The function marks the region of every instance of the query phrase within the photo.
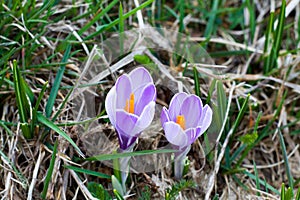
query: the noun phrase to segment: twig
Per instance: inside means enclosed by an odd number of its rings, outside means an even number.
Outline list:
[[[222,148],[220,153],[218,157],[218,151],[215,151],[215,167],[213,171],[208,180],[208,184],[206,193],[205,198],[205,200],[209,200],[210,198],[211,193],[213,189],[217,173],[218,173],[220,165],[221,162],[225,152],[225,149],[229,141],[229,139],[233,132],[233,129],[231,129],[227,135],[222,147]],[[234,81],[229,94],[227,106],[225,118],[223,122],[222,126],[217,139],[216,142],[216,144],[218,144],[222,135],[222,133],[224,130],[229,113],[229,111],[232,99],[234,88],[235,90],[235,83]]]
[[[36,164],[33,172],[32,181],[29,188],[27,198],[27,200],[31,200],[32,198],[32,193],[36,183],[37,179],[38,172],[41,164],[41,162],[43,159],[45,155],[45,154],[44,150],[43,152],[40,151],[38,158],[36,162]]]

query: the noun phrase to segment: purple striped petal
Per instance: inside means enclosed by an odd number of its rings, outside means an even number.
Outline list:
[[[143,111],[138,119],[137,124],[136,122],[135,127],[133,131],[135,133],[139,133],[141,132],[148,127],[151,123],[154,117],[155,111],[155,102],[153,101],[146,105]]]
[[[114,86],[108,93],[106,98],[105,101],[105,108],[108,116],[110,120],[114,127],[116,124],[116,87]]]
[[[148,104],[152,101],[155,101],[156,97],[156,90],[155,86],[151,83],[147,85],[143,88],[143,89],[139,98],[137,97],[136,96],[136,101],[137,101],[135,105],[135,114],[139,116],[142,112],[147,104]]]
[[[134,136],[138,133],[137,132],[133,132],[134,129],[138,120],[138,118],[136,115],[132,114],[120,109],[121,110],[117,110],[116,115],[116,126],[117,130],[120,130],[125,133],[129,136]]]
[[[164,123],[164,127],[165,135],[167,139],[170,143],[179,147],[185,147],[188,143],[188,138],[184,131],[182,129],[179,125],[172,121]]]
[[[169,121],[170,121],[169,115],[168,111],[166,107],[163,107],[161,114],[160,121],[161,119],[161,124],[164,125],[164,123],[168,122]]]
[[[177,116],[180,114],[180,110],[183,102],[184,100],[188,95],[187,93],[178,93],[174,95],[170,103],[169,110],[168,108],[169,112],[169,116],[170,120],[175,121],[176,121]]]
[[[196,127],[198,128],[192,128],[185,131],[186,134],[188,138],[188,143],[189,145],[195,142],[195,140],[204,132],[201,132],[201,127]]]
[[[127,134],[120,130],[116,130],[118,131],[118,138],[120,147],[122,150],[126,150],[128,148],[136,141],[137,137],[134,137],[126,135]]]
[[[129,73],[129,76],[132,82],[132,89],[134,92],[137,88],[142,87],[143,87],[148,84],[151,83],[153,84],[153,80],[151,76],[147,70],[143,67],[140,67],[133,70]]]
[[[129,79],[128,75],[125,74],[121,76],[117,79],[116,86],[116,91],[117,97],[116,108],[119,109],[124,109],[126,104],[126,100],[130,98],[130,94],[132,93],[130,77]]]
[[[180,110],[180,114],[183,115],[184,115],[186,124],[186,129],[190,128],[195,127],[198,125],[201,115],[202,111],[202,103],[199,97],[195,95],[189,95],[189,96],[185,98],[182,104],[182,106]]]
[[[198,125],[201,126],[201,134],[207,130],[211,123],[212,119],[212,109],[207,105],[205,105],[203,109],[200,121]]]

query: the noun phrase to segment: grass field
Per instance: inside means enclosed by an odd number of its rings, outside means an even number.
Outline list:
[[[242,1],[158,0],[129,0],[123,1],[79,0],[19,1],[5,0],[0,3],[0,175],[0,199],[167,199],[300,199],[300,0],[269,1],[247,0]],[[124,150],[119,148],[117,133],[110,115],[106,110],[105,99],[121,75],[129,73],[141,65],[149,71],[156,89],[155,111],[153,121],[141,134],[134,145]],[[208,130],[193,143],[184,161],[183,178],[174,178],[174,156],[161,124],[160,117],[163,105],[167,108],[173,96],[181,91],[194,94],[212,108],[212,122]],[[129,157],[131,166],[127,181],[124,177],[122,162],[128,162]],[[131,113],[129,106],[126,102],[125,112]]]

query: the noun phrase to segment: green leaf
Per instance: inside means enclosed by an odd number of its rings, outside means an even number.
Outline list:
[[[255,161],[253,161],[254,167],[255,178],[256,186],[257,189],[260,190],[259,178],[257,169]],[[257,192],[257,196],[261,196],[260,192]]]
[[[134,61],[135,61],[141,64],[148,64],[153,63],[150,58],[146,55],[134,55]]]
[[[247,108],[248,101],[250,96],[250,94],[248,94],[246,99],[245,99],[241,109],[238,114],[237,118],[234,123],[233,128],[233,133],[235,132],[242,119]]]
[[[249,12],[250,22],[250,30],[251,40],[252,42],[254,37],[256,25],[255,16],[255,4],[253,0],[246,0],[246,5]]]
[[[272,40],[272,36],[274,23],[274,11],[271,11],[269,19],[269,23],[265,33],[265,37],[264,54],[264,74],[266,74],[270,71],[271,63],[271,57],[270,53]]]
[[[117,178],[116,178],[113,174],[111,178],[114,191],[115,194],[118,194],[116,195],[118,199],[118,196],[122,195],[123,196],[125,195],[125,191],[123,191],[123,188],[121,184]],[[115,189],[116,191],[118,193],[115,193]]]
[[[17,177],[18,177],[19,181],[21,184],[21,186],[25,189],[27,189],[28,185],[28,181],[22,173],[21,173],[10,159],[8,156],[6,156],[4,152],[0,149],[0,158],[1,156],[3,160],[5,160],[12,169],[12,170]]]
[[[54,84],[51,90],[48,101],[47,102],[45,110],[46,114],[46,116],[48,119],[51,115],[53,106],[56,99],[60,84],[65,70],[65,65],[61,65],[56,75],[55,79]],[[67,61],[69,58],[71,49],[71,45],[69,43],[68,45],[65,52],[63,57],[62,62],[63,63],[67,62]]]
[[[155,154],[166,153],[171,153],[176,152],[176,150],[170,149],[161,149],[157,150],[146,150],[131,152],[120,153],[112,154],[103,154],[87,158],[84,160],[93,161],[100,161],[116,159],[121,158],[133,156],[139,156]]]
[[[254,143],[258,137],[258,133],[256,132],[252,133],[249,133],[242,136],[240,136],[239,140],[244,143],[244,144],[249,145]]]
[[[49,166],[47,174],[45,180],[43,190],[41,196],[42,199],[46,199],[47,192],[49,184],[50,183],[53,171],[56,157],[58,143],[57,139],[54,145],[53,152],[51,157],[50,166]]]
[[[69,142],[82,157],[84,157],[84,155],[79,148],[75,143],[70,137],[69,135],[68,135],[63,131],[56,125],[51,121],[44,116],[43,115],[42,113],[38,112],[37,115],[38,121],[46,126],[50,128],[59,134]]]
[[[281,200],[285,200],[285,185],[286,184],[282,183],[281,190],[281,199],[280,197]]]
[[[199,97],[201,97],[201,93],[199,81],[199,76],[198,71],[196,67],[193,67],[193,71],[195,84],[195,94]]]
[[[111,200],[112,198],[106,190],[104,189],[102,185],[94,182],[88,182],[87,188],[91,193],[93,196],[101,200]]]
[[[114,5],[118,3],[120,1],[118,0],[114,0],[110,2],[106,8],[102,9],[100,13],[95,16],[90,20],[88,22],[85,26],[78,31],[78,34],[81,35],[86,31],[95,23],[101,19],[104,15],[108,13],[108,11],[112,9]]]
[[[120,163],[118,158],[114,158],[116,159],[113,159],[113,166],[114,176],[120,181],[118,182],[122,182],[122,180],[120,168]],[[113,155],[114,154],[118,153],[115,151],[117,150],[113,151]]]
[[[214,30],[216,24],[215,21],[217,14],[218,7],[219,3],[219,0],[214,0],[216,1],[211,1],[213,2],[213,6],[211,11],[209,15],[209,19],[207,24],[206,27],[204,34],[204,37],[209,38],[210,38]]]
[[[42,88],[42,89],[37,100],[34,109],[33,107],[32,117],[31,128],[31,132],[34,133],[34,129],[37,123],[37,112],[41,101],[44,96],[44,93],[47,87],[48,83],[48,81],[46,81]]]
[[[287,154],[286,149],[286,148],[283,136],[280,129],[279,131],[278,129],[279,140],[280,138],[280,143],[282,151],[284,162],[286,170],[287,178],[288,176],[289,187],[291,188],[292,196],[293,196],[294,183],[293,176],[292,176],[290,167]]]
[[[102,173],[90,170],[84,169],[77,167],[68,165],[64,165],[65,168],[67,168],[76,172],[83,173],[89,175],[96,176],[100,178],[109,179],[111,179],[110,175],[109,175]]]
[[[295,200],[300,200],[300,186],[297,191],[296,197]]]
[[[120,18],[119,23],[119,40],[120,52],[120,56],[123,56],[124,52],[124,36],[125,36],[123,32],[124,32],[124,26],[123,11],[122,3],[120,1],[119,8],[119,20]]]
[[[227,98],[225,94],[225,89],[224,91],[223,85],[221,81],[217,81],[217,103],[220,116],[221,120],[223,121],[225,118],[226,108],[227,102]]]
[[[276,194],[278,195],[281,193],[272,186],[264,181],[260,179],[259,180],[259,184],[264,185],[266,189],[266,190],[270,190]],[[242,171],[242,173],[246,175],[250,178],[254,180],[256,180],[256,176],[252,174],[246,170]]]
[[[30,140],[33,136],[33,132],[30,131],[30,128],[28,122],[31,121],[30,116],[31,109],[30,104],[28,100],[26,92],[25,93],[27,87],[25,82],[21,76],[20,72],[17,65],[17,61],[15,60],[14,59],[13,63],[10,63],[13,71],[13,77],[14,87],[16,98],[21,125],[22,132],[25,138]]]
[[[97,29],[96,31],[85,38],[84,39],[84,40],[88,40],[100,34],[106,30],[107,30],[113,27],[119,23],[120,19],[121,18],[119,18],[115,20],[108,24],[107,24],[97,27]],[[133,15],[138,11],[146,7],[151,4],[154,0],[149,0],[145,2],[138,7],[135,8],[123,15],[123,20],[124,20]]]

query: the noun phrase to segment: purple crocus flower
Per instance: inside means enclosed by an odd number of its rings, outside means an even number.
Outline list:
[[[112,87],[107,96],[105,101],[105,105],[106,111],[110,120],[112,124],[117,130],[120,147],[121,150],[126,150],[133,145],[140,133],[149,126],[153,119],[155,111],[156,89],[154,84],[152,78],[147,70],[143,66],[135,69],[128,74],[124,74],[117,79],[115,86]]]
[[[183,169],[184,161],[185,158],[190,149],[191,144],[200,136],[207,130],[211,123],[212,119],[212,109],[207,105],[203,106],[201,99],[198,96],[182,92],[175,94],[170,103],[169,108],[163,107],[161,115],[161,121],[167,140],[173,145],[174,149],[179,150],[175,154],[175,178],[181,178]]]

